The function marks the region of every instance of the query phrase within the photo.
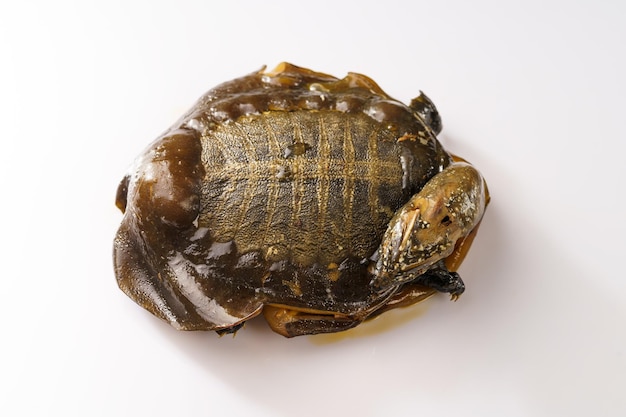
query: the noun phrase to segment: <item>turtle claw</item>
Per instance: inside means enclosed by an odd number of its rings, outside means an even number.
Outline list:
[[[232,334],[234,338],[235,337],[238,330],[239,330],[243,327],[244,327],[245,322],[242,322],[238,324],[231,327],[215,330],[219,337],[221,337],[227,334]]]
[[[416,283],[424,285],[441,292],[449,293],[452,301],[458,300],[461,295],[465,290],[465,285],[458,273],[449,271],[445,266],[444,262],[440,260],[434,267],[427,271],[416,280]]]

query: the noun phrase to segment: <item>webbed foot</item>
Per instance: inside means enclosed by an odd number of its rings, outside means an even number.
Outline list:
[[[422,119],[433,131],[436,135],[440,133],[442,129],[442,121],[438,111],[433,103],[424,93],[420,91],[420,95],[412,100],[410,104],[411,109],[415,111]]]
[[[427,271],[418,278],[415,282],[422,285],[432,288],[440,292],[450,293],[452,301],[456,301],[465,290],[465,285],[458,273],[448,271],[443,261],[439,261],[435,267]]]

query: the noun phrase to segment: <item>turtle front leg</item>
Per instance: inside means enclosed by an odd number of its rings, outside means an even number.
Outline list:
[[[450,293],[452,301],[456,301],[465,290],[465,285],[458,273],[449,271],[446,266],[443,260],[441,260],[431,268],[415,279],[415,282],[438,291],[441,292]]]
[[[422,190],[410,199],[392,218],[378,250],[378,259],[372,271],[373,275],[372,286],[380,289],[409,282],[419,283],[440,291],[449,292],[454,300],[464,291],[464,285],[457,273],[448,271],[445,260],[450,257],[453,261],[448,264],[458,267],[468,249],[485,209],[487,201],[485,183],[479,172],[469,164],[460,161],[449,166],[426,183]]]

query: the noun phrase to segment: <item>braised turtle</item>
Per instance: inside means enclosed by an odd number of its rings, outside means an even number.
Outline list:
[[[474,167],[446,152],[436,138],[443,125],[434,104],[422,93],[407,106],[391,98],[371,78],[351,72],[343,79],[284,63],[269,73],[262,70],[220,85],[201,97],[194,107],[141,154],[118,188],[116,203],[125,215],[114,241],[114,267],[119,287],[134,301],[179,330],[214,330],[221,334],[237,331],[246,321],[262,312],[273,330],[287,337],[346,330],[386,310],[416,303],[438,292],[447,292],[455,300],[466,288],[456,271],[472,242],[488,200],[484,179]]]

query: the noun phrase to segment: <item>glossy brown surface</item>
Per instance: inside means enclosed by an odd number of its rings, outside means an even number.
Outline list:
[[[118,189],[116,204],[125,214],[114,244],[115,269],[119,285],[133,300],[179,329],[232,331],[267,307],[265,315],[274,330],[286,336],[344,330],[354,326],[376,312],[419,301],[435,292],[416,279],[440,260],[451,256],[456,242],[464,239],[480,221],[485,205],[482,177],[468,165],[469,181],[434,137],[442,123],[431,101],[422,94],[408,106],[389,98],[371,79],[355,73],[340,79],[283,63],[270,73],[260,71],[223,84],[205,94],[193,108],[140,156]],[[455,222],[430,231],[427,237],[413,233],[400,213],[421,218],[412,205],[426,207],[425,199],[449,211]],[[398,254],[399,241],[391,231],[392,217],[407,236],[418,236],[411,252],[431,238],[429,257],[413,254],[410,263]],[[451,194],[469,196],[463,210],[466,220],[462,228],[454,228],[461,206],[449,198]],[[438,250],[442,238],[449,244],[445,249]],[[452,290],[433,287],[454,294]]]

